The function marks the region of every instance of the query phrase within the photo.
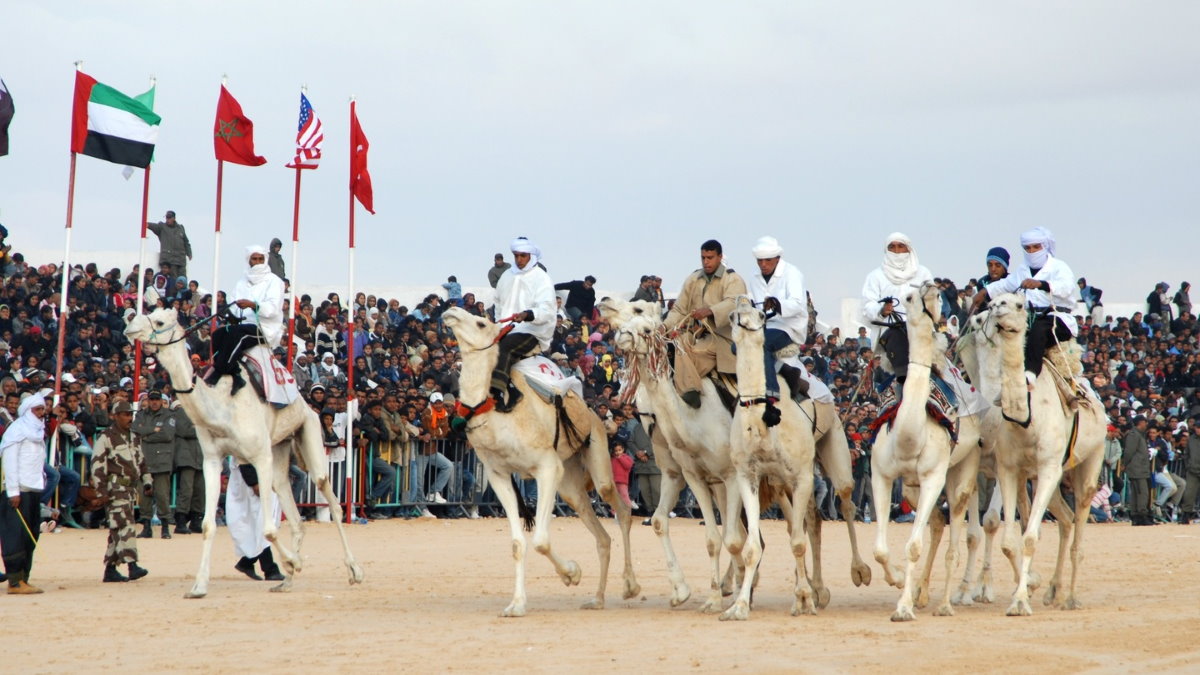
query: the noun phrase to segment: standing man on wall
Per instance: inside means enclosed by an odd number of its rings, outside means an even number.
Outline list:
[[[187,261],[193,257],[191,245],[183,225],[177,222],[174,210],[167,210],[164,222],[147,223],[147,228],[158,237],[160,245],[159,263],[169,263],[171,271],[174,276],[187,276]]]

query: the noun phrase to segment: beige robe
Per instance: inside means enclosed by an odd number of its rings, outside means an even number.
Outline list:
[[[680,327],[695,309],[710,308],[714,313],[685,332],[682,340],[690,353],[690,359],[676,359],[675,382],[680,392],[699,390],[700,380],[715,369],[723,373],[736,373],[736,358],[731,349],[732,339],[729,317],[738,296],[747,294],[745,282],[737,273],[721,264],[710,280],[701,269],[694,272],[686,279],[677,300],[664,321],[668,329]],[[697,325],[705,327],[697,337]]]

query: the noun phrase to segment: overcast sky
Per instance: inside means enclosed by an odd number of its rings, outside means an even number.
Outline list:
[[[303,175],[301,280],[343,284],[346,276],[348,98],[355,94],[370,150],[377,216],[359,210],[357,236],[360,287],[439,283],[450,273],[467,285],[481,285],[493,255],[519,234],[536,240],[556,281],[596,275],[603,289],[632,289],[642,273],[659,273],[671,289],[698,264],[698,244],[711,237],[723,241],[729,264],[750,273],[754,239],[772,233],[803,272],[820,309],[835,315],[841,297],[858,297],[865,274],[879,263],[887,233],[905,230],[932,273],[961,281],[983,272],[986,248],[1002,244],[1019,256],[1018,234],[1034,224],[1055,230],[1060,256],[1115,300],[1141,300],[1157,281],[1197,280],[1200,121],[1200,5],[1194,2],[736,2],[691,0],[672,2],[131,2],[6,0],[0,70],[16,101],[10,156],[0,159],[0,216],[15,247],[62,247],[74,60],[97,80],[134,95],[156,74],[162,127],[152,172],[151,216],[175,209],[197,253],[188,271],[204,285],[211,281],[215,187],[212,129],[221,75],[252,121],[263,167],[226,166],[221,285],[231,287],[244,245],[291,237],[294,138],[301,84],[326,126],[325,161]],[[81,156],[78,166],[74,243],[80,249],[137,248],[142,174],[126,182],[116,165]]]

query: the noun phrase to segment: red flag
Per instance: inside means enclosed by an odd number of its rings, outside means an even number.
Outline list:
[[[214,129],[214,143],[216,159],[249,166],[259,166],[265,164],[268,160],[255,154],[253,146],[253,122],[245,117],[239,104],[222,84]]]
[[[369,143],[362,130],[356,114],[356,103],[351,101],[351,141],[350,189],[352,194],[370,213],[374,214],[373,205],[373,192],[370,175],[367,166],[367,155],[369,147]]]

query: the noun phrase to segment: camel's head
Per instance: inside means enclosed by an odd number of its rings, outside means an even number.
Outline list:
[[[734,307],[729,318],[732,330],[732,336],[735,343],[740,344],[761,344],[763,339],[763,332],[766,322],[765,312],[755,306],[753,300],[746,296],[739,296],[735,301]]]
[[[183,330],[179,324],[176,310],[168,308],[159,308],[147,315],[141,314],[133,315],[131,309],[125,318],[127,323],[124,333],[130,341],[142,341],[146,349],[151,352],[156,351],[158,346],[173,342],[183,337]]]
[[[905,291],[901,299],[905,307],[906,313],[906,320],[911,328],[921,328],[929,330],[935,330],[941,319],[941,296],[936,284],[927,281],[918,286],[912,286]]]
[[[992,299],[988,305],[990,316],[990,321],[994,323],[996,329],[1002,332],[1024,335],[1027,327],[1027,314],[1024,298],[1016,294],[1005,294]]]
[[[645,352],[648,348],[648,338],[662,328],[659,306],[655,303],[644,301],[627,301],[611,298],[605,298],[598,305],[601,315],[615,331],[615,345],[625,351]]]
[[[487,318],[474,315],[459,307],[452,307],[442,314],[443,324],[452,331],[461,349],[468,352],[486,349],[493,345],[502,326],[491,321]]]

